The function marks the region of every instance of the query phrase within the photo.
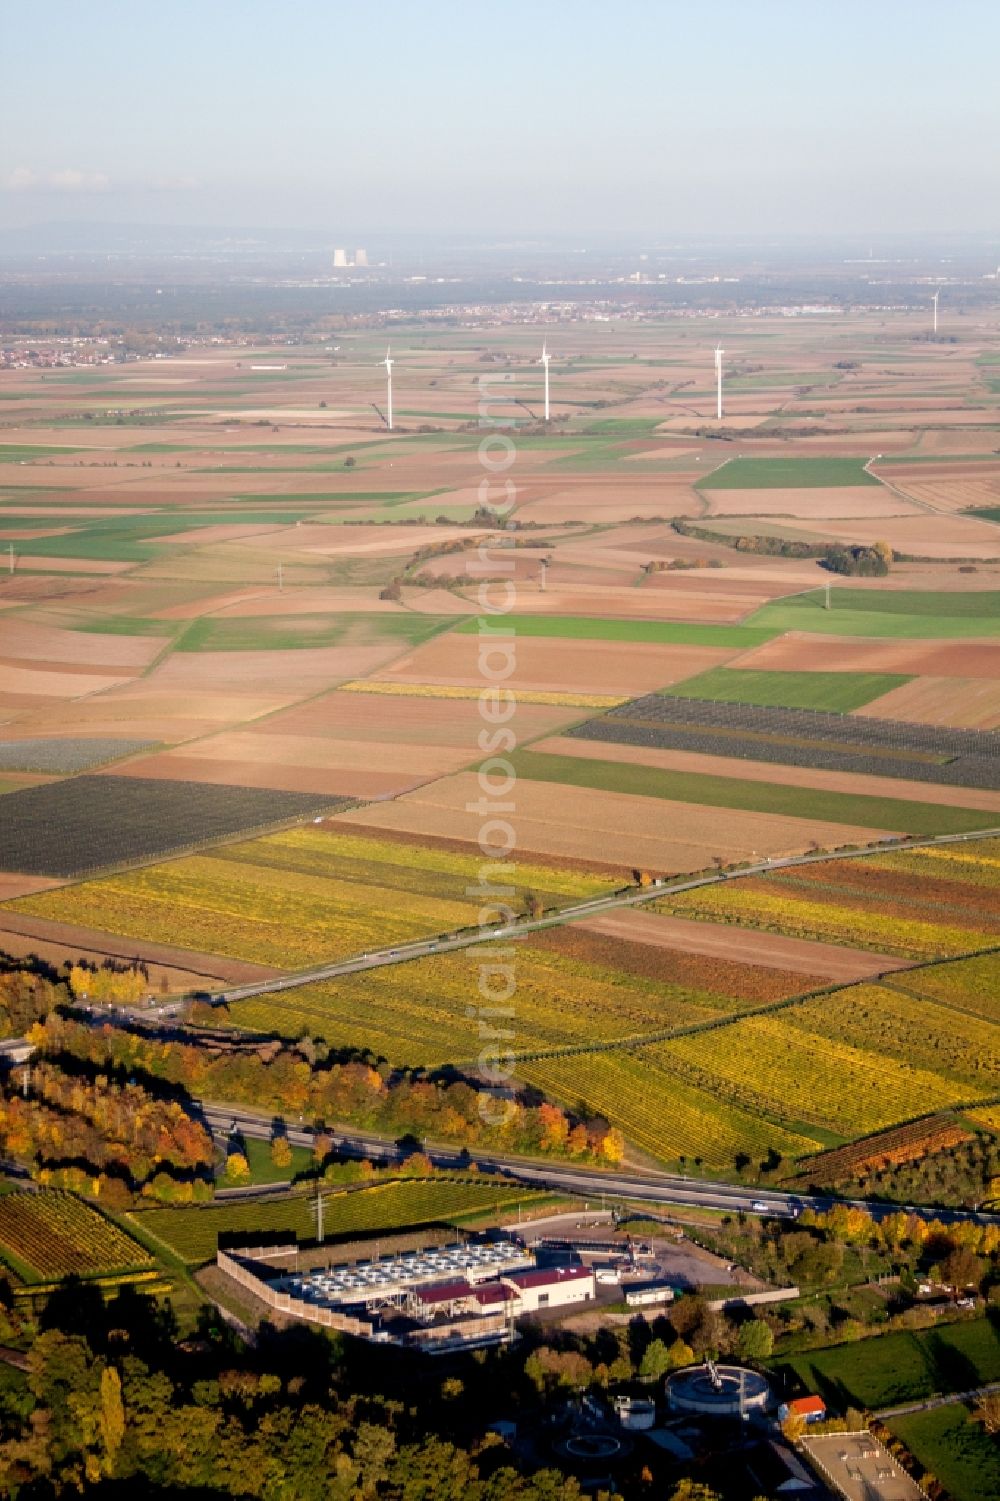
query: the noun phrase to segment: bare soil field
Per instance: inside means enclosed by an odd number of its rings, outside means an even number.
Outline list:
[[[267,966],[129,938],[121,938],[88,928],[12,911],[0,910],[0,949],[17,956],[35,954],[57,965],[68,959],[86,959],[100,964],[106,958],[143,961],[150,968],[150,990],[156,993],[165,974],[170,990],[187,990],[225,984],[240,984],[274,977],[281,972]],[[5,882],[23,879],[0,874],[0,890],[4,900],[29,893],[25,888],[18,892],[6,889]],[[47,882],[33,886],[34,891],[62,883]]]
[[[364,646],[310,648],[283,650],[212,651],[176,653],[158,667],[147,682],[166,692],[224,686],[225,692],[240,691],[283,695],[286,700],[321,691],[341,681],[367,675],[400,654],[400,642],[391,640]]]
[[[363,799],[388,797],[420,785],[424,778],[374,769],[350,771],[246,758],[234,759],[202,757],[188,754],[185,746],[178,750],[119,765],[115,769],[119,775],[166,781],[181,780],[189,783],[307,793],[334,798]]]
[[[775,780],[775,765],[740,758],[604,742],[588,741],[567,736],[555,736],[532,744],[533,751],[652,766],[667,771],[699,773],[772,784]],[[928,783],[857,773],[847,773],[783,765],[780,776],[782,785],[814,788],[819,790],[977,809],[1000,811],[1000,792],[944,785],[930,787]],[[992,684],[996,698],[1000,703],[1000,685]],[[873,706],[868,706],[859,713],[870,713]],[[875,717],[903,717],[886,713]],[[881,703],[895,696],[889,693]],[[945,718],[937,723],[952,723]]]
[[[393,699],[390,714],[384,695],[335,692],[270,717],[254,728],[257,735],[302,735],[330,740],[367,741],[381,746],[394,745],[459,748],[471,759],[478,754],[478,735],[484,724],[477,699],[436,699],[400,696]],[[512,723],[521,742],[555,731],[562,725],[579,718],[579,710],[520,703]]]
[[[804,852],[815,842],[824,847],[866,842],[893,832],[727,809],[712,808],[521,779],[516,784],[516,812],[511,816],[519,851],[565,860],[597,861],[611,870],[629,870],[637,866],[656,872],[672,873],[703,869],[717,853],[728,860]],[[482,795],[476,775],[462,772],[379,807],[369,807],[337,815],[335,822],[460,840],[474,848],[479,844],[484,818],[466,807],[476,807]],[[487,833],[487,843],[499,842],[493,835]]]
[[[1000,727],[1000,678],[920,677],[895,689],[854,712],[874,718],[900,719],[922,723],[981,729],[994,729]]]
[[[851,522],[825,521],[822,525],[823,533],[846,543],[872,543],[884,539],[898,552],[940,559],[971,559],[1000,560],[1000,529],[994,524],[959,515],[925,515],[917,517],[886,516],[877,520],[859,519]]]
[[[519,636],[512,647],[516,668],[504,681],[507,687],[547,691],[616,694],[640,692],[667,685],[729,660],[735,653],[727,649],[608,641],[538,638]],[[479,663],[480,641],[476,634],[442,636],[424,644],[388,669],[375,674],[377,680],[481,688],[487,679]],[[488,660],[494,671],[503,669],[498,655]]]
[[[32,875],[6,872],[0,872],[0,902],[46,890],[62,884],[58,879]]]
[[[145,668],[166,645],[167,638],[108,635],[62,629],[22,619],[9,619],[4,623],[0,646],[4,659],[28,662],[42,662],[68,667],[96,667],[100,669]]]
[[[124,683],[127,679],[121,676],[98,675],[82,670],[77,672],[50,670],[46,667],[28,668],[0,659],[0,695],[37,695],[43,698],[59,698],[72,699],[99,692]]]
[[[796,632],[790,632],[746,653],[739,661],[740,668],[785,671],[895,672],[916,676],[946,678],[962,676],[995,679],[1000,678],[1000,643],[993,641],[936,642],[931,640],[881,639],[815,636]],[[929,620],[928,630],[933,629],[933,621]]]
[[[298,596],[279,590],[275,587],[251,592],[244,591],[227,603],[216,603],[211,610],[211,614],[226,618],[240,617],[285,616],[304,614],[339,614],[360,613],[397,614],[406,610],[404,605],[394,601],[380,599],[378,588],[314,588]]]
[[[732,926],[684,919],[627,908],[619,913],[603,915],[580,923],[580,929],[619,941],[667,948],[683,952],[799,973],[814,980],[818,986],[822,982],[848,983],[908,967],[908,961],[877,953],[751,930],[734,930]]]
[[[798,489],[721,489],[702,492],[708,503],[708,513],[713,516],[782,516],[826,521],[838,518],[865,518],[895,516],[920,515],[919,507],[910,505],[887,489],[879,489],[869,486]]]

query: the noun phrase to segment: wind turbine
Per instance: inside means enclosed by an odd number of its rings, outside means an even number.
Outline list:
[[[387,353],[384,362],[387,373],[387,428],[391,431],[393,427],[392,386],[392,366],[394,362],[391,357],[391,346],[387,346]]]
[[[717,384],[717,421],[721,422],[723,417],[723,359],[724,351],[720,344],[714,351],[714,355]]]
[[[938,330],[938,300],[942,290],[940,287],[933,295],[932,299],[933,303],[933,331],[936,336]]]
[[[550,417],[549,369],[550,357],[547,351],[547,342],[543,340],[543,349],[540,362],[543,366],[544,372],[544,421],[549,423]]]

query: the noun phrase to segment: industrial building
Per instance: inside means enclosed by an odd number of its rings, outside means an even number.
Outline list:
[[[456,1245],[359,1262],[300,1271],[283,1269],[296,1260],[296,1247],[247,1248],[218,1252],[219,1268],[279,1312],[380,1342],[393,1342],[437,1351],[513,1340],[515,1319],[593,1300],[596,1294],[594,1271],[577,1263],[539,1267],[531,1253],[506,1240]]]

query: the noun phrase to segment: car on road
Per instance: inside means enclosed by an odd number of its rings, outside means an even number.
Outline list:
[[[770,1212],[771,1208],[768,1204],[763,1201],[757,1200],[752,1202],[751,1207],[752,1211],[756,1213],[765,1213]]]

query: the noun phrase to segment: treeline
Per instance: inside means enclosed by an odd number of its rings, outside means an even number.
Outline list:
[[[882,540],[869,545],[850,545],[838,543],[815,543],[769,534],[729,534],[700,526],[678,517],[670,523],[678,534],[728,547],[740,552],[779,557],[818,560],[831,572],[851,576],[886,576],[895,558],[892,548]]]
[[[196,1097],[239,1103],[328,1124],[343,1123],[389,1135],[423,1136],[472,1149],[478,1146],[617,1164],[625,1154],[622,1134],[602,1119],[585,1121],[550,1103],[533,1104],[517,1098],[499,1100],[462,1079],[432,1078],[405,1072],[390,1073],[366,1061],[319,1057],[312,1043],[299,1047],[270,1043],[258,1050],[225,1051],[211,1038],[203,1042],[155,1039],[106,1024],[96,1029],[55,1013],[30,1034],[43,1054],[70,1057],[105,1071],[116,1071],[127,1077],[138,1072],[166,1081]]]
[[[147,966],[141,962],[129,963],[108,958],[99,966],[79,960],[68,969],[68,983],[74,998],[95,1002],[128,1005],[140,1001],[149,991],[149,974]]]
[[[156,1097],[136,1083],[115,1084],[102,1076],[90,1079],[41,1060],[31,1067],[29,1095],[0,1094],[0,1148],[6,1155],[32,1163],[35,1179],[47,1185],[69,1188],[97,1197],[114,1206],[124,1206],[136,1192],[165,1201],[211,1196],[210,1171],[214,1161],[214,1147],[207,1130],[190,1117],[179,1102]],[[204,1186],[196,1196],[195,1185],[200,1178]]]
[[[172,1322],[136,1299],[119,1297],[105,1309],[78,1288],[75,1308],[68,1306],[68,1295],[51,1301],[44,1330],[31,1346],[25,1396],[8,1409],[0,1442],[0,1491],[5,1497],[74,1497],[91,1494],[152,1495],[208,1495],[252,1501],[320,1501],[406,1501],[410,1498],[461,1497],[465,1501],[581,1501],[578,1482],[550,1469],[522,1477],[513,1467],[511,1453],[465,1407],[463,1381],[453,1378],[449,1389],[431,1375],[416,1382],[405,1399],[380,1395],[373,1370],[345,1370],[339,1349],[319,1334],[274,1335],[260,1352],[241,1352],[206,1318],[194,1349],[179,1348]],[[460,1411],[462,1438],[446,1438]],[[477,1391],[476,1406],[486,1413],[488,1395]]]
[[[0,953],[0,1037],[18,1037],[24,1035],[33,1024],[46,1016],[57,1006],[64,1003],[67,998],[66,990],[53,973],[49,975],[22,965],[8,956]]]

